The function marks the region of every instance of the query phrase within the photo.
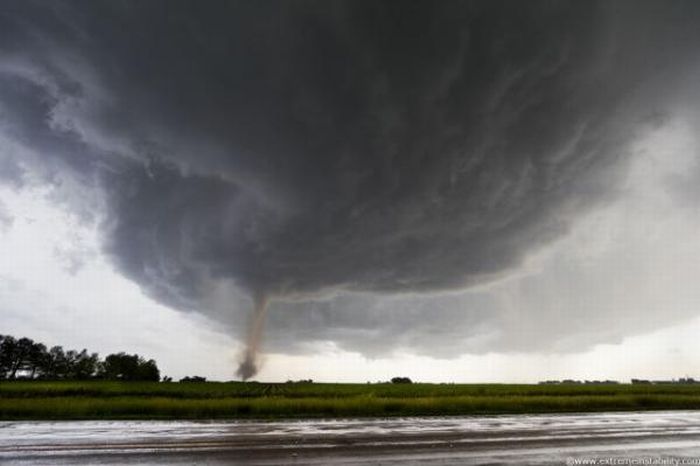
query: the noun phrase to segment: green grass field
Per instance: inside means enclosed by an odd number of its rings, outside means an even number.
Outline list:
[[[18,382],[0,382],[0,419],[165,419],[337,417],[440,415],[576,412],[675,409],[700,409],[700,385],[547,385],[375,384],[279,384],[228,382],[185,383],[89,382]]]

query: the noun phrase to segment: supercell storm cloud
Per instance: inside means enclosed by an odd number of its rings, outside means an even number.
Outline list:
[[[161,302],[179,309],[201,309],[214,282],[225,280],[260,300],[301,301],[340,292],[371,294],[430,293],[469,288],[507,275],[531,252],[561,237],[577,217],[613,198],[630,159],[630,143],[650,128],[658,127],[698,61],[698,2],[356,2],[322,1],[210,2],[4,1],[0,10],[0,118],[4,147],[0,164],[3,179],[20,184],[31,175],[59,185],[69,178],[95,199],[106,252],[120,271]]]

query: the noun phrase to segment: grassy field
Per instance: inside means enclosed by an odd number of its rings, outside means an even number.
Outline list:
[[[439,415],[616,411],[666,409],[700,409],[700,385],[545,385],[371,384],[276,384],[229,382],[186,383],[88,382],[18,382],[0,382],[0,419],[165,419],[337,417]]]

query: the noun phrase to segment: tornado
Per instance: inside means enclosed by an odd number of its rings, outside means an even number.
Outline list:
[[[268,296],[264,293],[256,293],[253,298],[254,305],[249,329],[245,349],[242,355],[240,363],[236,373],[243,381],[247,380],[254,376],[259,370],[259,354],[263,333],[268,305]]]

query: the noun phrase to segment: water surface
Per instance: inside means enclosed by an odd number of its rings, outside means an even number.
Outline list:
[[[229,464],[421,464],[428,462],[447,465],[468,464],[565,464],[573,458],[652,458],[700,458],[700,412],[690,411],[665,412],[479,416],[429,418],[310,420],[267,422],[257,421],[108,421],[0,422],[0,463],[11,465],[139,464],[143,465],[196,464],[218,465]]]

